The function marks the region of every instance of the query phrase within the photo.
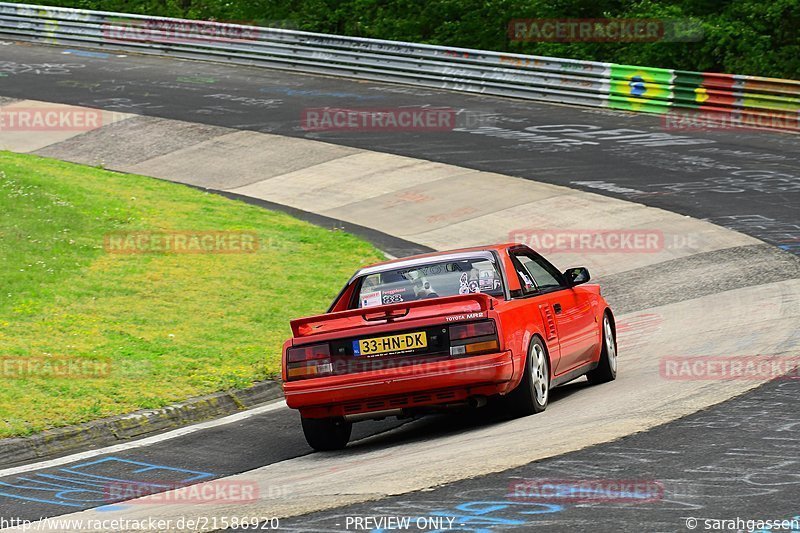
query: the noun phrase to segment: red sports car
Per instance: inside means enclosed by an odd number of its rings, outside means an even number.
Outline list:
[[[326,314],[291,321],[293,338],[285,343],[283,354],[283,386],[288,406],[300,410],[304,435],[314,450],[338,450],[348,445],[353,421],[393,416],[404,417],[457,406],[482,405],[491,397],[502,397],[508,408],[521,416],[545,411],[551,388],[585,375],[592,384],[616,379],[617,355],[614,317],[598,286],[589,283],[589,272],[583,266],[562,272],[529,247],[517,244],[504,244],[420,255],[381,263],[359,270],[344,287]]]

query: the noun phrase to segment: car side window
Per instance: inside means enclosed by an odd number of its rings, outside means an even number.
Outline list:
[[[533,256],[526,254],[515,254],[524,294],[529,294],[535,291],[544,291],[557,290],[565,287],[561,279],[560,273],[551,265],[542,258],[537,256]]]
[[[518,256],[514,256],[515,261],[514,262],[515,267],[522,289],[522,294],[527,295],[536,292],[537,288],[529,271],[525,269],[521,262],[521,258]]]

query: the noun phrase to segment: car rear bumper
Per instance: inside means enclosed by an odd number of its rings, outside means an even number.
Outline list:
[[[470,396],[506,393],[513,376],[513,359],[510,350],[490,354],[383,370],[336,376],[331,376],[284,383],[284,390],[288,406],[300,410],[303,415],[310,417],[341,416],[394,408],[420,407],[462,400]]]

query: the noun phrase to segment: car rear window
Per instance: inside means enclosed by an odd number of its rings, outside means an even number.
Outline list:
[[[427,264],[375,273],[366,276],[362,279],[356,308],[361,308],[412,301],[428,298],[444,297],[472,293],[484,293],[494,296],[503,295],[501,276],[494,262],[484,258],[460,260],[434,262]]]

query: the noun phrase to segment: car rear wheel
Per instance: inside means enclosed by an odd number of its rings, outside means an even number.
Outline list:
[[[348,422],[341,418],[301,418],[303,431],[308,444],[317,451],[327,451],[340,450],[345,448],[350,438],[352,427],[352,423]]]
[[[617,369],[617,346],[613,328],[608,313],[605,313],[603,320],[603,344],[599,363],[597,368],[587,373],[587,378],[590,384],[597,384],[609,382],[615,380]]]
[[[531,342],[526,362],[524,375],[519,385],[508,397],[511,409],[516,416],[526,416],[544,411],[548,405],[550,380],[549,358],[542,342],[538,337],[534,337]]]

